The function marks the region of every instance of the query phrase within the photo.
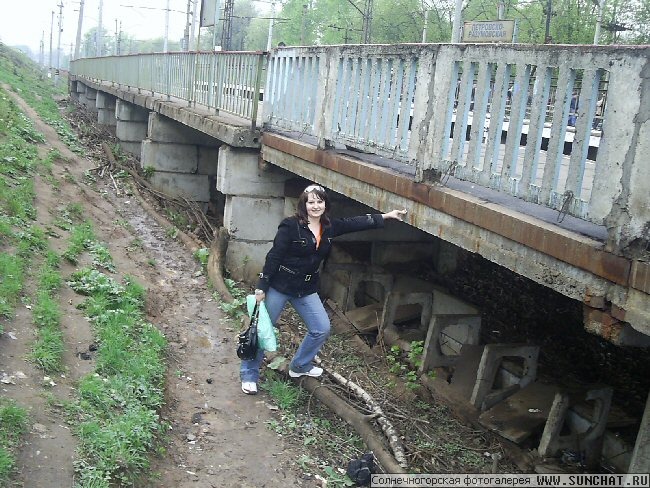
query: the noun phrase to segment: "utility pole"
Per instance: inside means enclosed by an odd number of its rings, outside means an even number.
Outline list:
[[[58,76],[60,68],[61,43],[62,23],[62,15],[63,5],[62,0],[60,0],[60,4],[58,5],[59,9],[58,28],[57,56],[56,75],[55,79],[58,81]]]
[[[371,44],[371,31],[373,11],[373,0],[365,0],[363,16],[363,24],[362,28],[363,34],[363,44]]]
[[[97,56],[101,56],[103,51],[103,36],[102,32],[103,28],[102,22],[103,8],[103,0],[99,0],[99,10],[98,25],[96,35],[96,46]]]
[[[504,0],[499,0],[497,6],[497,18],[498,20],[502,20],[504,19],[505,11],[505,4]]]
[[[306,15],[308,6],[305,4],[303,4],[301,24],[301,27],[300,42],[303,47],[305,45],[305,41],[306,19]]]
[[[224,9],[224,19],[221,42],[223,50],[228,51],[232,50],[232,25],[234,6],[234,0],[225,0]]]
[[[74,58],[78,60],[80,53],[81,37],[82,31],[84,0],[80,0],[79,12],[76,39]]]
[[[453,23],[452,28],[452,36],[451,43],[459,43],[461,39],[461,28],[462,6],[462,0],[456,0],[455,6]]]
[[[165,18],[165,30],[164,43],[163,50],[165,53],[168,52],[168,42],[169,22],[170,4],[169,0],[166,1]]]
[[[425,10],[424,11],[424,22],[422,36],[422,43],[426,43],[427,35],[427,28],[428,22],[429,10],[425,3],[423,5]]]
[[[598,46],[599,42],[600,34],[605,0],[592,0],[598,5],[598,11],[596,27],[594,35],[594,39],[593,44]]]
[[[53,61],[52,57],[53,43],[53,35],[54,17],[55,13],[53,10],[51,13],[51,27],[50,32],[49,53],[49,59],[48,68],[50,76],[52,75],[52,61]]]
[[[192,17],[190,37],[189,46],[189,50],[199,50],[195,48],[195,29],[197,21],[198,16],[197,15],[197,0],[192,0]]]
[[[272,46],[272,39],[274,22],[275,14],[275,4],[273,1],[271,4],[271,13],[268,32],[267,41],[266,51],[270,51]]]
[[[189,48],[190,41],[189,43],[190,33],[190,19],[192,3],[192,0],[187,0],[186,17],[186,23],[184,33],[182,50],[186,52],[190,50]]]
[[[39,65],[40,63],[41,67],[45,67],[44,54],[44,36],[45,34],[43,30],[42,34],[42,38],[40,42]]]
[[[552,0],[547,0],[547,4],[544,10],[544,12],[546,15],[545,30],[545,34],[544,43],[546,44],[551,42],[550,31],[550,25],[552,13]]]
[[[119,19],[115,18],[115,40],[114,51],[114,55],[118,55],[118,20]]]

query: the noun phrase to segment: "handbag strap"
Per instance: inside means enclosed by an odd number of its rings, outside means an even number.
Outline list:
[[[250,323],[250,327],[256,330],[259,317],[259,302],[256,301],[254,308],[251,314]]]

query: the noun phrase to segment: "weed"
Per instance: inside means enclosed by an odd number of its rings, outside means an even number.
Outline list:
[[[157,264],[155,259],[151,258],[150,257],[147,261],[147,264],[152,267],[155,267],[156,265]]]
[[[15,304],[23,286],[23,279],[24,261],[22,258],[5,253],[0,253],[0,318],[9,318],[13,316]],[[0,332],[2,332],[2,324],[0,324]]]
[[[209,249],[205,248],[197,249],[194,253],[194,257],[204,268],[207,266],[209,255]]]
[[[356,486],[356,483],[351,480],[345,473],[344,471],[340,471],[330,466],[325,466],[324,471],[327,476],[327,486],[333,485],[337,488],[344,487],[349,487]]]
[[[165,235],[169,238],[174,239],[178,236],[179,230],[177,227],[173,226],[170,227],[165,230]]]
[[[303,391],[292,383],[292,382],[279,379],[274,375],[268,375],[266,381],[260,385],[262,389],[266,390],[281,410],[289,410],[293,409],[302,403],[303,399]]]
[[[127,248],[128,251],[132,251],[136,249],[138,249],[142,250],[144,247],[144,242],[139,238],[134,238],[130,243],[128,247]]]
[[[67,250],[63,253],[63,257],[73,264],[77,264],[79,255],[86,249],[90,248],[95,240],[94,232],[92,226],[88,221],[84,223],[73,227],[71,233],[69,240],[70,244]]]
[[[112,260],[110,253],[106,247],[102,244],[95,242],[88,246],[88,250],[93,258],[93,265],[101,267],[111,272],[115,272],[115,267]]]
[[[421,341],[412,341],[410,344],[411,350],[409,351],[407,356],[410,362],[415,368],[419,368],[422,363],[422,357],[424,349],[424,341],[420,340]]]
[[[22,435],[26,432],[27,424],[27,415],[26,410],[18,406],[12,401],[4,399],[0,397],[0,484],[7,482],[14,471],[16,462],[13,452],[17,450],[18,445]]]
[[[156,171],[154,166],[147,165],[149,166],[145,166],[143,170],[143,174],[146,179],[150,179]]]

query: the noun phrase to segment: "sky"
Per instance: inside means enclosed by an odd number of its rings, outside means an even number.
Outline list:
[[[59,4],[63,3],[63,14],[61,38],[61,50],[67,54],[70,50],[70,45],[75,43],[76,39],[80,0],[0,0],[0,40],[7,45],[28,45],[36,55],[40,52],[40,44],[43,39],[45,54],[49,53],[50,35],[52,20],[52,11],[55,11],[52,45],[55,51],[58,43],[58,26]],[[169,40],[179,40],[184,34],[188,0],[103,0],[103,8],[102,23],[104,28],[113,35],[116,29],[115,18],[120,23],[122,32],[130,34],[136,39],[147,39],[165,37],[165,8],[169,1]],[[84,0],[84,15],[82,27],[82,35],[90,29],[98,25],[100,0]],[[198,10],[202,1],[198,0]]]

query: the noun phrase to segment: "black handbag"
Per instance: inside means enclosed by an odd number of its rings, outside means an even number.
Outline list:
[[[256,303],[251,315],[249,327],[239,334],[238,339],[237,356],[243,360],[251,360],[255,358],[257,354],[258,345],[257,326],[259,314],[259,304]]]

